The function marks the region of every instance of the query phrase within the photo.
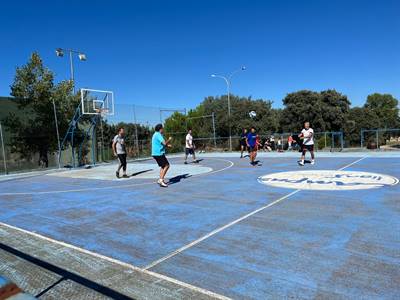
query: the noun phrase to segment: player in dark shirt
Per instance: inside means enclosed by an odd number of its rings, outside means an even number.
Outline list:
[[[243,128],[242,133],[240,137],[240,142],[241,154],[240,158],[243,158],[243,152],[247,150],[246,137],[247,139],[247,129]]]
[[[246,144],[249,150],[250,154],[250,162],[253,166],[255,165],[255,161],[257,154],[258,147],[257,136],[256,132],[254,127],[252,127],[250,131],[247,135],[246,140]]]

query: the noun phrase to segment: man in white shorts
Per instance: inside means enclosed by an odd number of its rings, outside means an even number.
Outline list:
[[[310,128],[310,124],[309,122],[305,122],[304,124],[304,128],[299,136],[302,140],[303,138],[302,153],[301,160],[298,162],[300,166],[304,166],[304,161],[306,152],[309,151],[311,154],[311,163],[313,166],[315,162],[314,157],[314,132],[312,128]]]
[[[187,159],[189,155],[192,155],[193,161],[193,163],[197,163],[196,157],[195,154],[195,146],[193,142],[192,131],[193,130],[189,129],[185,139],[185,159],[184,163],[187,164]]]

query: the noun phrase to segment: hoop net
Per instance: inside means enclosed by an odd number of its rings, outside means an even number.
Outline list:
[[[108,115],[109,115],[110,110],[106,108],[99,108],[95,109],[95,110],[97,114],[102,116],[103,117],[107,116]]]

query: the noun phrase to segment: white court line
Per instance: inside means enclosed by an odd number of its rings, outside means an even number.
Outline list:
[[[201,176],[208,175],[216,173],[227,170],[228,169],[234,166],[234,163],[231,161],[227,159],[214,158],[210,158],[212,159],[222,161],[229,162],[230,164],[230,165],[224,168],[217,170],[206,173],[204,173],[192,176],[194,177],[197,176],[195,177]]]
[[[296,190],[270,203],[239,218],[221,227],[216,229],[196,240],[184,246],[157,260],[146,266],[141,270],[147,270],[176,255],[188,249],[210,237],[240,222],[261,211],[278,203],[295,194],[301,190]]]
[[[0,196],[10,196],[31,195],[54,194],[74,192],[78,192],[95,191],[108,189],[132,187],[135,186],[140,186],[156,184],[156,180],[151,182],[139,183],[133,184],[113,185],[101,187],[85,188],[65,190],[46,191],[30,192],[18,192],[4,193],[0,193]],[[194,175],[191,177],[196,177],[204,175],[208,175],[224,171],[234,166],[234,164],[232,161],[225,159],[214,158],[210,158],[210,159],[228,162],[230,163],[230,165],[221,169],[212,171],[207,173],[200,174]]]
[[[144,267],[142,270],[147,270],[165,261],[190,248],[222,231],[250,217],[255,214],[268,208],[280,202],[301,191],[302,190],[298,189],[274,201],[247,214],[223,226],[218,228],[186,245],[157,260]],[[353,165],[366,158],[367,157],[362,158],[357,160],[337,170],[340,171]]]
[[[142,269],[133,265],[126,263],[116,259],[99,254],[79,247],[57,240],[41,235],[37,233],[25,230],[21,228],[17,227],[1,222],[0,221],[0,226],[6,227],[47,241],[56,244],[60,245],[64,247],[72,249],[77,251],[112,263],[128,268],[137,272],[143,273],[157,278],[163,280],[173,283],[180,286],[203,294],[218,299],[224,300],[228,300],[232,298],[230,298],[213,292],[178,280],[155,272]]]
[[[363,157],[343,167],[337,170],[339,171],[343,170],[363,160],[368,157],[365,157],[367,156]]]
[[[114,185],[102,187],[92,188],[84,188],[78,189],[62,190],[48,191],[28,192],[20,192],[4,193],[0,193],[0,196],[22,195],[33,195],[50,194],[65,193],[72,192],[93,191],[116,188],[116,189],[120,188],[147,185],[154,184],[157,182],[152,182],[140,183],[134,184],[118,185]]]

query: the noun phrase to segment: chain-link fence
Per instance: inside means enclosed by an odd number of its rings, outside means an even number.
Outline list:
[[[55,105],[54,115],[52,102],[48,119],[42,130],[36,130],[34,134],[30,131],[30,126],[26,127],[26,131],[17,130],[6,121],[10,114],[18,115],[23,118],[28,112],[20,110],[12,97],[0,102],[0,174],[50,168],[79,166],[111,161],[115,159],[111,146],[119,127],[124,127],[126,135],[125,139],[128,158],[132,159],[151,156],[151,138],[156,124],[163,123],[176,112],[185,117],[176,129],[166,129],[165,135],[172,138],[172,148],[168,149],[169,153],[182,152],[185,146],[185,138],[188,128],[192,128],[195,145],[198,152],[229,151],[230,147],[230,138],[226,136],[220,136],[217,131],[218,125],[214,114],[202,116],[187,116],[185,109],[155,107],[130,104],[116,104],[114,116],[87,116],[79,121],[74,132],[73,143],[61,143],[66,138],[71,138],[66,127],[55,125],[70,124],[71,120],[62,120],[63,117]],[[315,132],[314,138],[316,151],[338,151],[351,148],[358,150],[400,150],[400,129],[363,129],[359,134],[352,132],[346,135],[342,132]],[[260,151],[295,151],[300,148],[291,138],[293,132],[277,133],[259,130]],[[232,138],[232,151],[240,151],[240,137],[236,133]]]
[[[396,150],[400,150],[400,129],[389,129],[386,128],[382,129],[365,129],[361,130],[360,137],[360,144],[361,148],[364,148],[372,150],[380,149],[381,150],[390,150],[394,151]]]
[[[36,129],[34,134],[30,133],[29,126],[24,125],[27,132],[20,130],[14,130],[16,124],[23,124],[10,122],[10,118],[29,121],[26,115],[30,113],[29,109],[21,109],[14,98],[2,98],[0,102],[0,173],[2,174],[51,168],[80,166],[115,160],[112,149],[112,140],[117,133],[119,127],[124,127],[126,134],[126,147],[128,158],[133,159],[141,157],[148,157],[151,153],[151,138],[156,124],[162,123],[175,112],[186,113],[185,109],[179,109],[128,104],[115,104],[115,114],[111,116],[102,115],[83,116],[69,120],[65,120],[57,107],[50,102],[49,107],[50,114],[46,123],[43,127],[43,134],[38,126],[33,125]],[[176,146],[171,151],[182,151],[181,147]],[[175,142],[177,145],[181,138],[177,138]],[[59,126],[63,123],[70,126]]]
[[[295,133],[287,132],[285,133],[261,133],[258,135],[259,139],[259,150],[267,152],[276,151],[280,152],[289,151],[296,151],[301,149],[291,137]],[[342,132],[317,132],[314,134],[315,148],[316,151],[342,151],[344,147],[344,141]],[[219,152],[227,152],[230,148],[230,141],[229,137],[210,137],[202,138],[204,137],[197,138],[195,137],[194,140],[197,150],[203,152],[210,152],[214,151]],[[232,151],[241,151],[241,136],[232,136]],[[195,131],[194,136],[196,136]]]

